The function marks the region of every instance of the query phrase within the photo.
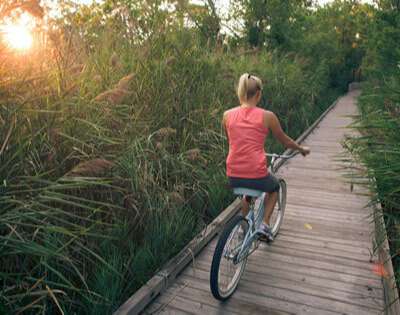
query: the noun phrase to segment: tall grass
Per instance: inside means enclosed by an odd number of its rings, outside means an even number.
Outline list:
[[[338,94],[328,87],[328,71],[322,63],[318,69],[308,68],[308,61],[292,55],[279,56],[275,53],[243,54],[237,51],[226,53],[202,46],[194,31],[178,29],[139,45],[123,41],[108,32],[101,33],[88,46],[78,38],[66,36],[51,48],[51,54],[44,52],[27,62],[26,68],[3,66],[0,71],[7,80],[0,83],[0,279],[0,313],[22,313],[109,314],[150,278],[159,267],[182,248],[198,231],[233,200],[226,186],[224,164],[227,146],[220,124],[223,111],[237,105],[234,89],[236,79],[244,72],[257,73],[265,82],[263,106],[276,112],[290,135],[295,137],[311,124]],[[271,151],[282,150],[276,143],[270,142],[267,147]]]
[[[359,98],[359,105],[360,113],[354,125],[359,132],[361,136],[350,140],[352,151],[366,166],[365,175],[370,181],[373,193],[372,204],[381,203],[389,241],[396,280],[398,285],[400,284],[400,259],[399,255],[400,247],[400,153],[400,135],[399,131],[400,125],[400,76],[398,73],[384,78],[382,82],[371,80],[363,85],[362,94]],[[385,234],[382,239],[386,238]]]

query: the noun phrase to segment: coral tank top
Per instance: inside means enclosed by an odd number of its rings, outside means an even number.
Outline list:
[[[227,176],[232,177],[247,178],[251,179],[264,177],[268,175],[267,162],[264,149],[264,145],[265,139],[268,133],[268,129],[264,125],[263,119],[265,110],[258,107],[240,107],[240,106],[228,111],[226,118],[226,126],[229,142],[229,151],[226,162],[226,170]]]

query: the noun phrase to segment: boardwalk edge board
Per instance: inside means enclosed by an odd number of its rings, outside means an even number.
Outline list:
[[[390,252],[389,245],[387,237],[387,232],[385,226],[382,208],[379,202],[374,210],[375,234],[375,239],[377,243],[378,249],[378,258],[380,263],[384,265],[384,269],[387,273],[381,277],[383,285],[384,291],[384,296],[385,306],[384,314],[389,315],[400,315],[400,303],[397,286],[395,278]]]
[[[237,199],[230,205],[219,215],[185,247],[179,253],[163,266],[164,267],[144,285],[121,306],[115,311],[113,315],[135,315],[140,313],[145,307],[167,288],[185,267],[192,261],[194,262],[194,258],[213,238],[234,215],[239,211],[240,205],[239,199]],[[297,144],[303,142],[313,131],[327,114],[336,106],[341,97],[340,95],[319,117],[319,118],[296,139]],[[284,164],[286,160],[279,160],[276,165],[277,170]],[[283,154],[289,154],[294,151],[288,148]]]
[[[141,311],[157,296],[168,287],[190,261],[194,262],[194,258],[223,227],[238,211],[240,207],[240,200],[237,199],[229,206],[191,241],[187,246],[168,262],[164,266],[160,271],[143,286],[116,311],[113,315],[137,314]]]

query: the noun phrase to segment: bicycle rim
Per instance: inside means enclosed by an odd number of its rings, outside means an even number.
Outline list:
[[[275,206],[274,210],[270,219],[270,223],[272,231],[272,233],[275,237],[279,232],[280,227],[282,223],[286,205],[286,197],[287,187],[285,182],[283,179],[279,179],[280,189],[278,193],[278,200]]]
[[[238,263],[234,263],[234,258],[237,254],[240,248],[246,234],[249,228],[248,222],[243,218],[239,218],[234,225],[222,235],[220,241],[217,245],[215,257],[219,262],[217,268],[212,268],[217,274],[216,280],[217,288],[217,295],[213,293],[215,297],[221,300],[225,300],[231,296],[235,290],[238,284],[246,264],[247,258],[244,259]],[[217,262],[213,261],[213,265]]]

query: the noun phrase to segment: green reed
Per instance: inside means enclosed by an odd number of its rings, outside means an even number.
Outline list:
[[[350,140],[351,150],[354,154],[366,167],[363,176],[368,177],[373,194],[372,201],[373,205],[378,203],[382,205],[384,220],[386,224],[387,236],[381,236],[383,240],[387,237],[389,242],[396,280],[400,284],[400,258],[398,254],[400,249],[400,231],[399,227],[400,221],[400,146],[400,135],[398,131],[400,127],[400,78],[399,74],[394,74],[379,81],[370,80],[363,85],[362,94],[359,98],[359,107],[360,113],[353,127],[359,131],[360,136]]]

